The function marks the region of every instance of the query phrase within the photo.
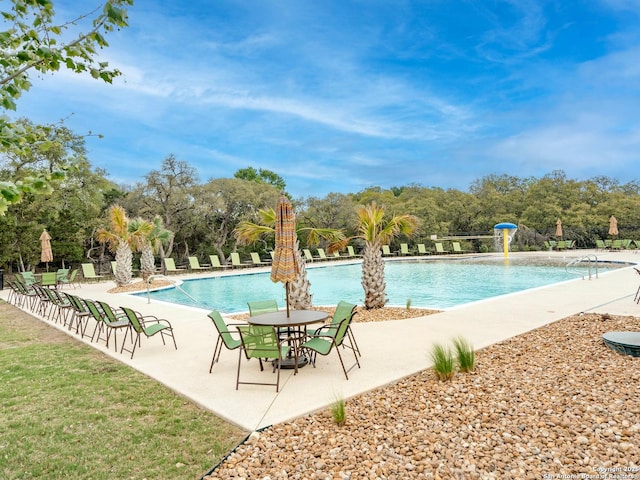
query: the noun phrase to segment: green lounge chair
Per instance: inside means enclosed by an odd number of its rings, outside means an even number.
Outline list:
[[[40,284],[43,286],[50,288],[50,287],[57,288],[58,281],[57,280],[57,273],[55,272],[44,272],[41,276],[41,280]]]
[[[425,244],[419,243],[421,244],[417,244],[418,254],[423,255],[429,255],[430,253],[431,252],[427,251]]]
[[[82,339],[85,335],[89,319],[92,315],[82,298],[68,293],[64,293],[72,306],[73,312],[69,322],[68,330],[71,330],[75,322],[76,329],[76,333],[80,335]]]
[[[412,255],[412,251],[411,253],[409,250],[408,244],[404,243],[401,243],[400,246],[400,254],[403,255]]]
[[[182,273],[187,270],[185,266],[176,267],[175,261],[172,257],[167,257],[163,259],[165,264],[165,269],[167,273]]]
[[[91,263],[82,263],[81,266],[83,274],[83,277],[87,280],[99,280],[105,278],[103,275],[97,275],[95,272],[94,265]]]
[[[234,350],[241,347],[241,340],[238,338],[234,338],[233,334],[238,332],[237,331],[233,332],[228,329],[232,326],[245,325],[247,324],[226,324],[219,312],[214,310],[209,313],[208,316],[212,321],[218,333],[218,335],[209,372],[211,374],[214,363],[218,362],[223,345],[229,350]]]
[[[260,255],[256,252],[252,252],[250,253],[251,259],[251,261],[254,266],[265,266],[270,265],[271,262],[261,260]]]
[[[173,341],[175,349],[177,350],[177,346],[172,326],[168,320],[158,318],[154,316],[143,316],[139,313],[127,307],[120,307],[126,316],[131,325],[132,336],[135,331],[136,336],[133,342],[133,347],[130,351],[124,348],[125,346],[127,333],[125,333],[125,338],[122,345],[121,352],[126,351],[131,353],[131,358],[133,358],[136,348],[141,342],[141,334],[149,338],[160,333],[163,344],[166,345],[165,336],[171,337]]]
[[[325,356],[329,355],[333,351],[337,352],[344,374],[348,381],[348,372],[356,366],[360,367],[358,356],[356,349],[353,345],[346,345],[353,351],[356,363],[348,369],[345,367],[339,347],[342,346],[344,341],[349,338],[348,331],[352,317],[342,319],[339,323],[330,323],[318,329],[315,334],[302,344],[301,348],[306,349],[312,352],[312,363],[314,368],[318,354]]]
[[[347,247],[347,256],[350,257],[360,257],[363,255],[359,255],[355,253],[354,248],[353,246],[349,245]]]
[[[126,319],[119,319],[113,322],[106,313],[93,301],[88,299],[84,299],[84,302],[96,322],[91,339],[92,343],[95,337],[98,343],[104,330],[106,346],[108,349],[111,335],[113,332],[114,338],[114,350],[117,351],[117,330],[122,329],[126,329],[123,341],[123,347],[127,333],[131,327],[130,322]],[[96,333],[98,334],[96,338]]]
[[[225,269],[229,267],[229,266],[225,264],[226,265],[221,264],[221,263],[217,254],[212,254],[214,255],[209,255],[211,263],[211,267],[215,269]]]
[[[435,242],[434,244],[435,248],[435,252],[438,254],[442,254],[449,253],[449,250],[445,250],[442,243],[440,242]]]
[[[317,258],[322,261],[325,261],[330,259],[327,257],[323,248],[317,248],[318,256]]]
[[[247,267],[251,266],[249,265],[251,264],[243,263],[240,258],[239,253],[235,252],[230,253],[231,262],[232,266],[238,268]]]
[[[57,281],[59,285],[67,280],[68,280],[70,269],[69,269],[62,268],[57,270],[56,274],[57,276]]]
[[[193,271],[209,270],[209,267],[200,265],[198,258],[194,256],[190,256],[188,257],[189,263],[189,269]]]
[[[270,326],[245,325],[237,327],[241,339],[242,347],[239,353],[236,386],[236,391],[240,384],[267,385],[276,387],[276,392],[279,392],[279,386],[280,370],[283,359],[287,356],[291,348],[287,345],[282,345],[275,328]],[[277,372],[276,383],[254,382],[240,381],[240,371],[243,351],[248,361],[252,358],[257,358],[259,362],[261,371],[265,370],[262,361],[270,359],[274,361],[274,368]]]
[[[78,269],[73,269],[75,270],[71,270],[71,272],[68,276],[64,278],[58,279],[58,282],[61,287],[65,285],[68,285],[73,286],[74,290],[79,285],[76,280],[77,272],[78,274]]]
[[[396,255],[390,251],[390,249],[389,245],[382,245],[382,252],[383,256],[391,256]]]
[[[26,272],[21,272],[22,279],[24,284],[28,286],[38,283],[38,281],[35,276],[33,272],[29,271],[24,271]]]
[[[305,261],[312,262],[315,260],[309,249],[305,248],[304,250],[303,248],[303,253]]]
[[[453,249],[453,253],[461,254],[466,253],[467,253],[467,250],[462,249],[460,243],[456,241],[453,241],[451,244]]]
[[[357,305],[344,301],[340,301],[337,305],[333,315],[329,324],[338,324],[343,320],[348,318],[350,323],[353,316],[357,313],[356,311]],[[347,331],[350,343],[356,353],[361,357],[361,354],[349,323]],[[311,336],[323,333],[320,326],[320,329],[308,330],[308,334]],[[349,347],[350,346],[343,343],[343,346]]]

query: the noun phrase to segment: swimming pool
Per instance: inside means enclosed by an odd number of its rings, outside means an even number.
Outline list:
[[[386,294],[389,301],[388,305],[405,306],[409,298],[413,307],[445,309],[480,300],[569,280],[577,279],[575,273],[568,273],[563,266],[518,264],[498,262],[490,263],[451,261],[394,261],[385,263]],[[247,301],[276,298],[280,306],[285,305],[283,284],[271,282],[268,272],[261,272],[185,280],[181,287],[157,291],[150,294],[153,299],[228,313],[247,311]],[[340,300],[363,304],[364,293],[361,283],[361,263],[345,265],[331,265],[307,268],[314,305],[336,304]]]

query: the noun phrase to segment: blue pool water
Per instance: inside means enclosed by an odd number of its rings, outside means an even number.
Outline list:
[[[389,299],[388,305],[405,306],[409,298],[413,307],[445,309],[471,302],[568,280],[577,279],[576,275],[566,272],[564,267],[537,265],[516,265],[467,263],[446,261],[404,262],[387,262],[385,266],[386,292]],[[268,272],[185,280],[180,288],[151,292],[151,298],[158,300],[203,308],[227,313],[247,311],[247,301],[275,298],[281,307],[285,305],[283,284],[271,282]],[[346,265],[332,265],[307,269],[314,305],[336,304],[340,300],[363,304],[364,293],[361,283],[361,264]]]

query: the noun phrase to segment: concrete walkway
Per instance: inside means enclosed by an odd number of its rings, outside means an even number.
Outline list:
[[[287,421],[328,406],[337,397],[348,398],[395,381],[432,366],[429,353],[434,342],[446,343],[460,334],[478,349],[580,312],[608,313],[618,315],[640,315],[640,307],[633,300],[640,278],[632,267],[601,273],[598,279],[586,280],[580,279],[478,302],[433,315],[405,320],[353,324],[352,328],[362,353],[361,368],[352,369],[346,381],[335,353],[318,359],[317,368],[307,366],[294,376],[292,370],[282,370],[280,392],[276,394],[275,387],[244,385],[235,390],[238,352],[223,349],[219,363],[214,366],[213,373],[208,372],[217,334],[205,310],[156,302],[147,303],[147,298],[105,292],[114,286],[113,282],[86,284],[71,292],[81,297],[107,301],[113,307],[126,306],[142,312],[170,320],[174,328],[178,347],[177,351],[170,345],[164,346],[158,336],[142,340],[142,347],[137,350],[133,361],[128,355],[106,350],[103,343],[90,345],[137,369],[221,417],[249,430]],[[536,252],[536,256],[554,256],[569,260],[589,253],[597,255],[598,260],[640,262],[640,255],[634,252],[571,251],[567,252]],[[260,373],[257,361],[247,362],[244,358],[241,373],[243,378],[271,382],[276,378],[269,367]],[[353,355],[345,350],[343,357],[347,365],[353,363]],[[7,299],[8,290],[3,290],[0,297]],[[512,252],[511,259],[520,256]],[[479,289],[483,281],[478,279]]]

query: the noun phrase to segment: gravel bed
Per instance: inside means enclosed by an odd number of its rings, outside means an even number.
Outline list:
[[[256,432],[215,470],[207,479],[310,479],[516,479],[589,478],[640,479],[640,358],[621,355],[606,347],[600,338],[604,332],[618,330],[640,330],[640,318],[590,314],[571,317],[478,351],[476,372],[456,374],[450,382],[438,381],[431,369],[346,401],[347,422],[344,426],[336,426],[329,411],[320,412]]]

